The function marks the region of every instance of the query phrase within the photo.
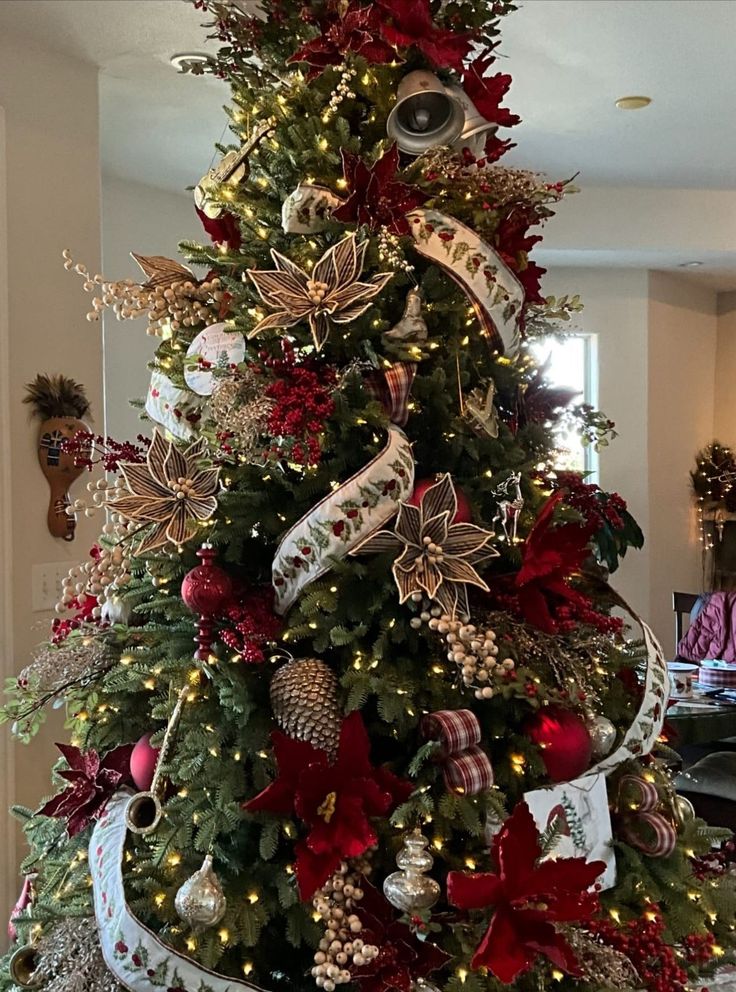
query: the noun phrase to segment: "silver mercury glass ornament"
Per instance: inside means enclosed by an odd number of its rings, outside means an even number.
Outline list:
[[[418,830],[404,838],[404,845],[396,857],[396,862],[400,870],[392,873],[384,880],[383,889],[385,897],[396,908],[408,913],[413,913],[430,908],[438,901],[441,891],[439,883],[425,874],[433,867],[434,860],[427,849],[429,842]]]
[[[201,868],[182,884],[175,897],[175,906],[178,916],[195,932],[199,932],[220,922],[225,913],[227,904],[220,882],[212,867],[212,857],[207,854]]]
[[[608,755],[613,747],[617,734],[616,726],[606,717],[602,715],[592,715],[587,721],[587,728],[591,737],[592,747],[592,752],[594,759],[598,760]]]

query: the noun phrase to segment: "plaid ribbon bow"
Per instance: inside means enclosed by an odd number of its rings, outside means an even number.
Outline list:
[[[676,847],[677,833],[674,825],[656,810],[660,800],[656,786],[642,778],[632,775],[624,775],[619,782],[618,795],[618,808],[621,834],[627,842],[650,857],[661,858],[670,856]]]
[[[466,710],[451,711],[443,710],[426,715],[421,722],[421,730],[426,739],[439,742],[441,746],[438,757],[443,766],[444,781],[448,790],[467,795],[474,795],[492,788],[494,780],[492,766],[486,753],[478,746],[481,739],[481,729],[478,719],[472,711]]]
[[[366,378],[366,388],[382,403],[391,422],[402,428],[406,425],[409,416],[408,403],[411,389],[417,370],[417,364],[409,362],[396,362],[389,367],[380,371],[373,372]]]

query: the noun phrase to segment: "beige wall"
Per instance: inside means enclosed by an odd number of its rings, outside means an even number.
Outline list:
[[[713,436],[726,444],[736,446],[736,292],[722,293],[718,298],[718,334],[715,391],[715,408]]]
[[[102,183],[102,253],[104,273],[111,279],[139,278],[142,272],[130,256],[131,251],[145,255],[162,255],[175,258],[179,241],[202,239],[203,233],[189,193],[175,194],[144,185],[105,176]],[[129,405],[130,398],[145,398],[150,375],[147,368],[157,341],[146,335],[146,320],[118,322],[110,313],[104,317],[104,384],[107,434],[116,439],[134,439],[138,433],[149,433],[149,426],[140,422],[138,410]]]
[[[695,512],[690,497],[689,475],[696,452],[713,436],[717,338],[716,295],[712,290],[699,288],[691,282],[661,273],[649,273],[649,366],[648,389],[649,463],[649,529],[651,585],[649,620],[669,650],[673,645],[673,621],[671,595],[673,591],[700,591],[702,587],[702,567]]]
[[[621,492],[644,531],[646,540],[643,552],[630,551],[611,583],[650,622],[668,654],[674,651],[674,627],[670,596],[674,590],[697,591],[702,587],[700,550],[690,498],[689,473],[696,451],[711,439],[721,406],[714,396],[717,379],[724,394],[736,379],[736,310],[717,316],[717,296],[712,290],[700,288],[690,280],[643,270],[554,268],[547,276],[544,290],[555,295],[579,292],[586,306],[578,322],[580,329],[598,335],[599,407],[615,421],[620,436],[600,456],[601,487]],[[724,433],[724,439],[736,443],[736,400],[729,393],[731,434]]]
[[[46,529],[47,487],[36,459],[36,432],[22,403],[24,385],[39,372],[61,372],[86,384],[96,425],[102,427],[101,344],[99,333],[83,319],[87,308],[79,279],[62,268],[61,250],[67,246],[91,267],[99,266],[99,178],[96,69],[48,52],[39,53],[5,35],[0,40],[0,106],[5,118],[4,166],[0,167],[0,203],[6,199],[5,224],[0,210],[0,283],[7,277],[7,319],[0,318],[0,334],[10,373],[1,383],[0,409],[9,422],[9,441],[2,447],[10,482],[0,509],[4,526],[13,528],[11,546],[4,548],[3,570],[10,581],[5,606],[12,612],[12,644],[5,631],[2,676],[17,672],[27,661],[33,645],[45,636],[52,614],[31,613],[31,573],[34,563],[74,562],[87,554],[97,523],[82,520],[72,544],[52,538]],[[50,789],[49,769],[54,757],[51,728],[28,748],[12,745],[5,727],[0,734],[0,767],[9,770],[4,783],[13,800],[33,806]],[[14,864],[0,881],[0,903],[6,904],[16,888]],[[0,871],[6,871],[8,858],[0,857]],[[2,834],[7,841],[13,834],[5,827]]]

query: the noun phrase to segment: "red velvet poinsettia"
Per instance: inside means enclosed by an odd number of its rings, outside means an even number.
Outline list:
[[[475,969],[485,967],[501,981],[508,984],[533,965],[539,955],[545,956],[559,969],[577,977],[581,973],[572,948],[554,924],[588,921],[598,912],[599,904],[597,892],[588,890],[605,868],[604,861],[587,862],[582,858],[563,858],[539,862],[542,855],[539,832],[527,804],[518,804],[492,842],[491,852],[497,871],[493,873],[450,872],[447,879],[447,894],[449,903],[463,910],[493,909],[489,926],[472,959],[471,966]]]
[[[344,13],[340,11],[341,4],[333,0],[328,5],[326,13],[319,23],[321,35],[302,45],[287,61],[291,63],[306,62],[311,66],[310,77],[318,76],[326,67],[341,64],[347,52],[353,52],[373,64],[381,64],[393,61],[397,57],[393,47],[380,36],[380,13],[374,3],[365,6],[355,0],[349,3]]]
[[[495,233],[495,245],[501,257],[512,270],[523,287],[526,301],[530,303],[544,303],[544,298],[541,293],[541,279],[546,270],[528,259],[528,254],[536,244],[542,240],[542,236],[529,234],[529,227],[538,222],[537,218],[527,216],[524,210],[516,206],[511,212],[501,220]]]
[[[384,226],[397,235],[408,235],[410,228],[405,214],[425,203],[428,197],[420,188],[396,180],[400,156],[398,147],[395,142],[388,151],[370,167],[354,153],[341,149],[344,175],[349,193],[347,200],[333,212],[333,218],[343,223],[355,222],[360,225],[365,224],[374,230]]]
[[[396,49],[416,48],[437,69],[453,68],[459,71],[471,45],[471,34],[441,28],[433,23],[429,0],[375,0],[375,7],[380,9],[383,15],[381,29],[382,37]]]
[[[507,108],[500,106],[511,85],[512,77],[507,74],[499,73],[488,75],[488,70],[496,60],[492,49],[487,49],[476,57],[464,69],[462,74],[464,91],[484,118],[488,121],[502,127],[511,127],[520,123],[520,118]]]
[[[553,528],[552,520],[555,509],[564,497],[564,492],[557,491],[547,500],[525,542],[522,552],[522,566],[515,579],[519,607],[527,621],[548,633],[557,633],[557,626],[550,608],[549,598],[582,606],[588,606],[590,601],[568,585],[567,579],[581,566],[590,553],[588,545],[592,534],[591,526],[577,523],[567,523]]]
[[[40,808],[39,813],[46,816],[67,818],[67,833],[71,838],[87,827],[91,821],[100,815],[108,801],[130,774],[129,767],[133,744],[126,744],[109,751],[102,759],[94,749],[83,753],[78,747],[56,743],[57,747],[67,761],[69,768],[57,773],[71,785]]]
[[[279,731],[273,731],[272,739],[278,770],[276,780],[258,795],[243,805],[250,812],[266,811],[282,815],[296,814],[308,828],[308,835],[296,845],[295,871],[301,900],[308,900],[333,872],[343,858],[358,857],[377,842],[377,836],[369,818],[387,816],[412,793],[413,785],[395,776],[387,768],[373,768],[369,758],[370,744],[360,713],[355,710],[343,722],[337,756],[332,762],[325,752],[308,743],[292,739]]]
[[[196,212],[206,232],[214,244],[226,244],[230,250],[236,251],[241,247],[242,237],[237,219],[234,215],[226,211],[216,218],[210,218],[196,206]]]
[[[364,894],[363,898],[354,910],[363,926],[360,936],[365,943],[379,947],[379,954],[362,966],[350,968],[352,979],[360,984],[362,992],[388,992],[394,990],[409,992],[417,979],[424,978],[444,965],[450,957],[442,949],[429,941],[419,940],[409,927],[396,919],[396,912],[380,892],[363,878],[360,886]]]

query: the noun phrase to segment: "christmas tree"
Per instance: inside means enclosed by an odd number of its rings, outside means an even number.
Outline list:
[[[183,992],[354,988],[363,992],[641,989],[676,992],[732,959],[736,897],[727,837],[705,825],[672,787],[662,740],[668,675],[658,644],[607,583],[627,549],[643,539],[622,498],[555,467],[560,424],[601,445],[614,431],[606,418],[548,382],[528,343],[563,329],[579,307],[578,298],[545,299],[530,251],[568,185],[499,164],[518,118],[502,105],[512,80],[497,67],[500,21],[514,6],[507,0],[267,0],[257,17],[230,3],[196,0],[220,51],[205,68],[232,84],[231,139],[193,193],[207,244],[183,243],[184,262],[140,255],[141,282],[106,280],[65,255],[94,296],[91,320],[110,306],[121,319],[145,314],[159,341],[144,411],[153,431],[131,443],[79,434],[66,448],[108,472],[73,509],[99,510],[105,524],[90,557],[70,574],[50,639],[12,684],[4,715],[20,739],[32,738],[48,704],[65,703],[71,741],[61,745],[52,793],[37,810],[18,809],[30,847],[1,986]]]

